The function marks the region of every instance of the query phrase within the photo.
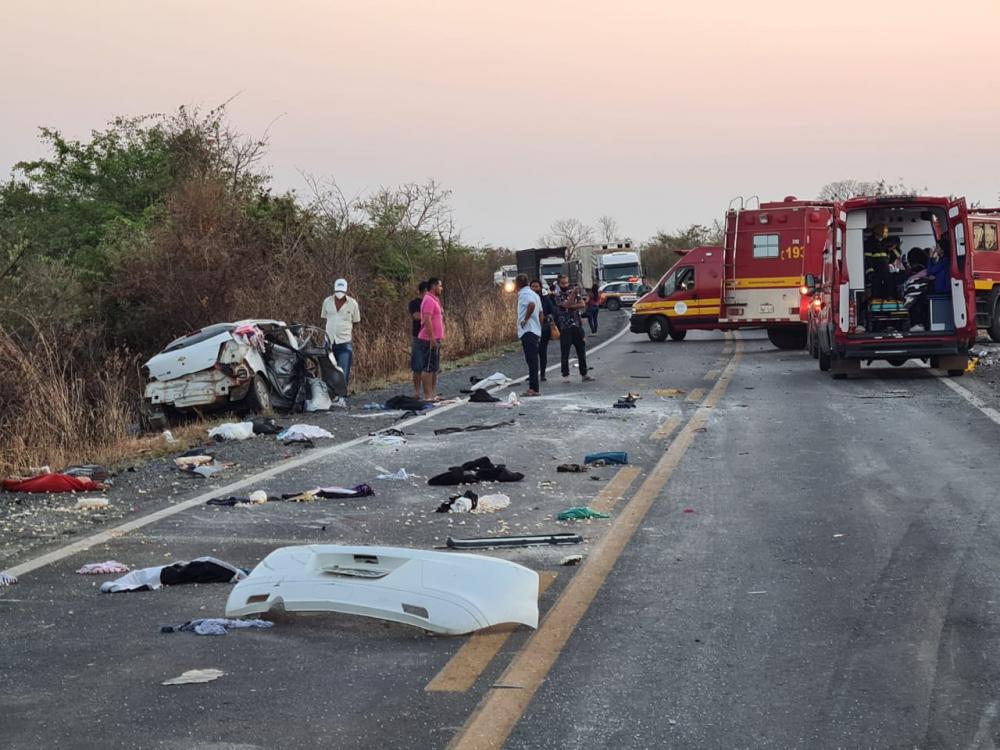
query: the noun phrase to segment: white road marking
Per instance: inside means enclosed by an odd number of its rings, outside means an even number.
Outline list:
[[[210,499],[234,494],[238,491],[298,468],[329,457],[346,449],[366,443],[371,436],[365,435],[346,442],[315,450],[229,484],[198,495],[190,499],[161,509],[59,548],[9,568],[4,571],[16,576],[20,576],[98,545],[106,543],[133,531],[205,503]],[[467,399],[462,399],[455,403],[437,407],[425,413],[396,424],[397,428],[408,427],[467,403]],[[629,329],[628,325],[607,340],[589,350],[588,354],[595,353],[621,338]],[[500,390],[525,381],[527,375],[509,381],[505,386],[493,390]],[[561,365],[547,367],[546,372],[556,369]]]
[[[980,398],[964,387],[950,379],[939,377],[940,382],[960,396],[980,411],[992,421],[1000,426],[1000,411],[989,406]]]

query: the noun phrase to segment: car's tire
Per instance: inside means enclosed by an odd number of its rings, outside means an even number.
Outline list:
[[[665,316],[655,315],[650,320],[647,329],[647,334],[650,340],[656,342],[663,342],[671,332],[670,329],[669,321]]]
[[[901,367],[907,362],[907,358],[899,357],[894,357],[887,360],[890,365],[894,367]]]
[[[618,311],[621,307],[621,301],[616,298],[611,298],[607,300],[606,307],[609,311],[613,312]]]
[[[264,416],[273,416],[274,411],[270,391],[270,387],[266,379],[262,374],[256,373],[247,396],[248,402],[252,409]]]
[[[817,356],[819,368],[821,372],[829,372],[832,365],[832,360],[830,354],[820,349]]]
[[[669,334],[670,338],[675,341],[680,341],[684,340],[687,334],[687,330],[671,330]]]
[[[994,304],[990,324],[987,330],[990,339],[996,342],[1000,342],[1000,297],[998,297]]]
[[[168,427],[169,421],[165,410],[148,404],[144,401],[140,407],[139,418],[140,428],[145,432],[159,432],[164,430]]]
[[[767,333],[769,341],[777,348],[785,350],[795,350],[804,348],[806,344],[806,331],[804,327],[799,328],[768,328]]]

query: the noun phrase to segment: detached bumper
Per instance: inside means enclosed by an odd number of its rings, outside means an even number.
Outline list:
[[[631,333],[643,334],[648,332],[649,315],[631,314],[629,325]]]

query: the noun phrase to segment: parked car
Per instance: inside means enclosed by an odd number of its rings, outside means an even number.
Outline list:
[[[163,429],[171,415],[184,412],[236,407],[267,414],[275,409],[294,411],[301,408],[308,394],[308,379],[321,378],[332,395],[343,396],[347,391],[345,379],[332,354],[332,347],[323,329],[266,319],[252,319],[231,323],[214,324],[177,339],[144,364],[143,373],[147,380],[143,401],[143,423],[149,429]]]
[[[639,281],[624,280],[606,283],[599,288],[601,306],[615,312],[624,306],[631,306],[643,295],[650,291],[650,287]]]

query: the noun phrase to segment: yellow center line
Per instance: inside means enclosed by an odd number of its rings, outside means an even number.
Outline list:
[[[693,442],[698,430],[705,425],[715,405],[720,401],[741,359],[742,343],[737,341],[735,354],[704,403],[689,420],[603,537],[596,544],[579,570],[567,585],[536,631],[503,674],[497,683],[508,687],[490,690],[448,747],[454,750],[500,750],[531,701],[621,554]]]
[[[704,396],[706,392],[704,388],[694,388],[689,394],[685,401],[689,403],[700,402]]]
[[[652,435],[652,439],[666,439],[671,436],[680,424],[681,420],[678,416],[673,416],[662,423],[659,427]]]
[[[503,624],[476,632],[462,646],[449,661],[427,685],[424,691],[433,692],[464,692],[470,689],[481,674],[510,637],[520,626],[516,624]],[[558,571],[539,571],[539,599],[558,576]]]
[[[591,507],[601,512],[609,512],[624,495],[635,479],[640,473],[640,468],[635,466],[623,466],[601,491],[592,503]]]
[[[719,371],[715,369],[711,369],[706,372],[703,379],[709,381],[713,381],[717,379],[719,375]]]

